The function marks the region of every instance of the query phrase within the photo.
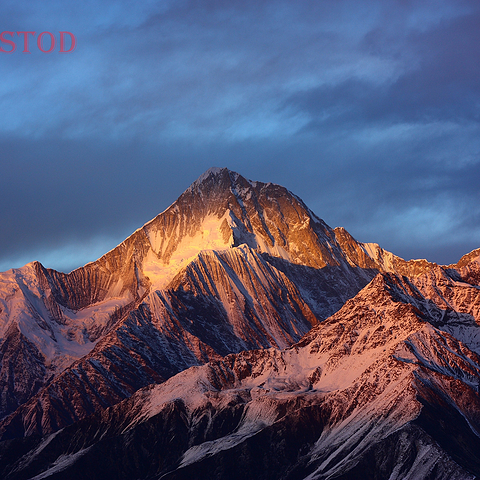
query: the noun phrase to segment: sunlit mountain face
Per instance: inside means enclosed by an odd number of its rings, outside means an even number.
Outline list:
[[[480,249],[466,255],[455,265],[441,266],[422,260],[406,261],[375,244],[358,242],[343,228],[331,229],[295,195],[279,185],[251,181],[227,169],[212,168],[203,174],[172,205],[102,257],[68,274],[45,268],[38,261],[0,274],[0,478],[231,479],[357,479],[473,479],[480,475]]]

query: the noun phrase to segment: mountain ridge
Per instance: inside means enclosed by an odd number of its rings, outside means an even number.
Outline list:
[[[269,472],[268,478],[374,478],[364,475],[370,457],[370,468],[388,478],[474,478],[480,468],[480,462],[469,456],[480,443],[477,432],[480,428],[480,399],[478,392],[480,357],[449,334],[433,326],[428,315],[409,303],[405,297],[404,280],[392,274],[379,274],[337,313],[315,327],[298,343],[283,350],[271,349],[240,352],[182,372],[161,384],[147,386],[124,401],[42,440],[36,438],[28,461],[4,477],[12,480],[27,472],[31,475],[44,472],[45,478],[72,478],[77,470],[93,479],[112,474],[115,478],[131,478],[131,467],[122,460],[116,468],[107,452],[113,448],[124,458],[138,457],[137,475],[141,478],[206,478],[216,472],[215,478],[265,478],[265,472]],[[472,445],[462,452],[462,438],[446,444],[436,438],[431,416],[444,401],[452,402],[443,421],[463,438],[469,438]],[[242,454],[243,470],[235,473],[233,457]],[[175,442],[168,447],[162,440],[171,438],[169,427],[177,433]],[[106,456],[107,471],[98,468],[100,456]],[[400,440],[396,448],[384,449],[396,438]],[[4,458],[12,444],[5,444],[0,458]]]
[[[319,265],[340,264],[319,240],[335,236],[329,228],[312,214],[302,201],[281,186],[250,181],[226,169],[209,170],[165,210],[99,259],[67,274],[43,267],[39,262],[33,262],[22,268],[0,274],[0,309],[0,326],[5,332],[12,321],[29,343],[24,342],[25,360],[20,369],[43,372],[34,383],[36,387],[32,390],[17,385],[7,366],[15,360],[10,356],[4,358],[3,384],[7,390],[7,397],[1,409],[4,416],[23,403],[26,397],[20,390],[36,392],[71,364],[88,354],[115,325],[134,311],[152,291],[169,289],[169,284],[191,263],[195,264],[203,249],[228,252],[245,244],[257,254],[266,254],[271,258],[293,260],[284,247],[292,250],[288,241],[289,232],[301,220],[303,230],[312,222],[318,231],[309,231],[310,244],[316,252],[327,252],[326,262],[302,245],[299,249],[301,256],[309,255],[314,269]],[[315,310],[315,315],[324,318],[340,307],[346,295],[352,296],[371,279],[372,273],[352,275],[344,261],[348,275],[344,274],[347,292],[332,304],[324,302],[324,306],[298,307]],[[285,346],[279,331],[275,338],[244,343],[240,337],[229,347],[235,350],[272,345]],[[243,293],[236,297],[251,313],[239,313],[260,325],[266,317],[255,312],[253,291],[243,299]],[[287,333],[288,342],[296,341],[316,320],[310,312],[302,321],[303,325],[293,337]],[[274,277],[272,285],[278,281],[283,285],[276,287],[280,292],[288,279],[289,264],[284,262]],[[278,308],[277,319],[284,317],[283,307],[276,300],[272,312]],[[15,342],[14,337],[6,336],[3,341],[5,351],[11,351],[7,346]],[[276,270],[276,266],[258,258],[257,265]],[[223,294],[225,312],[228,318],[229,300]],[[318,283],[326,282],[317,276],[309,275]],[[297,298],[293,303],[303,305],[306,300]],[[33,357],[26,352],[33,349],[38,352]],[[215,340],[222,355],[221,341]],[[238,275],[229,267],[238,284]],[[270,220],[265,214],[273,208]],[[218,297],[220,293],[211,291],[210,295]],[[296,272],[297,281],[304,274]],[[335,255],[341,257],[338,247]],[[274,221],[278,215],[279,225]]]
[[[152,290],[168,288],[184,268],[196,259],[204,247],[219,251],[226,251],[244,244],[269,259],[270,264],[288,276],[292,275],[306,301],[318,320],[309,320],[310,325],[330,315],[370,280],[377,271],[395,271],[403,274],[413,264],[417,275],[434,265],[423,262],[406,262],[374,245],[357,242],[344,228],[331,229],[321,220],[296,196],[283,187],[275,184],[249,181],[237,173],[224,168],[213,168],[204,173],[170,206],[100,258],[67,274],[43,267],[38,261],[11,272],[20,272],[31,269],[25,284],[37,285],[31,293],[28,286],[23,286],[24,298],[20,304],[23,312],[30,311],[38,327],[24,327],[27,321],[31,323],[30,317],[19,324],[20,330],[46,360],[34,367],[39,370],[50,369],[36,385],[41,385],[92,349],[101,336],[106,335],[120,319],[131,313]],[[73,352],[66,358],[59,342],[69,347]],[[0,319],[8,323],[7,306],[3,301],[4,307]],[[316,292],[304,284],[305,275],[316,287]],[[18,280],[12,279],[9,291],[16,292]],[[292,264],[314,269],[309,274]],[[316,272],[332,270],[324,279]],[[342,286],[326,290],[331,282]],[[344,291],[337,300],[325,300],[337,296],[339,291]],[[93,312],[102,321],[91,321]],[[78,316],[88,318],[78,325]],[[4,291],[3,299],[14,294]]]
[[[480,337],[480,248],[465,255],[454,265],[442,266],[423,260],[404,260],[374,244],[358,242],[342,227],[330,228],[296,196],[280,185],[251,181],[228,169],[212,168],[202,175],[170,206],[100,258],[66,274],[45,268],[38,262],[0,274],[0,388],[0,458],[5,460],[4,478],[73,478],[103,455],[107,463],[119,476],[182,478],[215,469],[223,471],[237,454],[246,455],[253,477],[271,469],[273,478],[353,478],[372,466],[375,475],[397,468],[398,478],[414,478],[415,466],[434,451],[440,460],[427,462],[422,478],[471,478],[480,471],[474,452],[467,448],[471,459],[460,451],[463,440],[477,446]],[[190,392],[166,400],[155,416],[132,418],[153,391],[181,388],[181,381],[205,371],[216,372],[200,395],[201,403],[190,413],[185,410]],[[140,458],[152,449],[137,436],[142,432],[171,452],[172,462],[162,456],[149,472],[121,462],[120,471],[107,453],[111,446]],[[156,429],[175,429],[175,446],[167,445],[151,434],[151,417]],[[445,412],[447,426],[459,434],[454,438],[433,423],[436,410]],[[286,457],[277,463],[258,457],[262,451]],[[123,441],[124,433],[134,436],[145,452]],[[390,454],[384,445],[400,441],[397,453]],[[60,443],[74,439],[75,448],[64,450]],[[351,438],[337,426],[349,424]],[[285,430],[294,434],[285,447]],[[308,443],[302,443],[302,432],[308,432]],[[126,415],[133,423],[126,425],[120,418]],[[261,438],[276,439],[272,447]],[[462,400],[460,393],[470,399],[471,407]],[[286,378],[278,372],[291,367]],[[377,459],[384,454],[388,465]],[[264,468],[255,474],[257,462]],[[414,452],[411,441],[421,446]],[[390,372],[384,383],[383,372]]]

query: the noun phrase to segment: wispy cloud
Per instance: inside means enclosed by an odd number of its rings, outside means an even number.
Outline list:
[[[33,47],[32,54],[1,55],[0,110],[0,158],[3,173],[0,194],[0,219],[3,225],[0,241],[0,257],[12,259],[63,248],[105,236],[116,240],[163,209],[202,171],[212,165],[225,165],[251,178],[282,183],[304,198],[329,224],[344,226],[361,240],[375,241],[407,257],[426,256],[440,262],[452,262],[467,249],[478,247],[480,155],[479,135],[480,5],[473,1],[282,1],[183,1],[119,2],[3,2],[2,30],[71,31],[77,36],[77,49],[71,55],[43,54]],[[59,260],[44,256],[49,266],[68,269],[86,260],[58,255]]]

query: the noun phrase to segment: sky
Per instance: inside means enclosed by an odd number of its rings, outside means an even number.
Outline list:
[[[34,261],[67,272],[99,257],[169,206],[200,175],[211,166],[226,167],[252,180],[282,184],[304,200],[307,205],[331,227],[343,226],[360,242],[374,242],[405,259],[424,258],[442,264],[453,263],[480,244],[480,2],[476,0],[318,0],[264,1],[260,0],[68,1],[1,0],[0,32],[35,31],[36,36],[28,35],[30,54],[24,53],[24,34],[2,37],[15,42],[16,51],[0,54],[0,272]],[[54,34],[57,47],[50,53],[42,53],[36,41],[41,31]],[[72,32],[77,47],[69,53],[59,53],[60,31]],[[50,36],[45,34],[41,49],[49,49]],[[11,43],[0,42],[2,50],[11,50]]]

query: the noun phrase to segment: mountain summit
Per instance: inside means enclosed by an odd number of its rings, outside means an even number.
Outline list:
[[[475,446],[477,407],[480,342],[480,264],[477,250],[465,256],[458,264],[442,267],[423,260],[405,261],[375,244],[358,242],[343,228],[331,229],[296,196],[280,185],[251,181],[225,168],[212,168],[202,175],[169,207],[99,259],[67,274],[48,269],[37,262],[0,274],[0,456],[3,478],[74,478],[85,467],[91,478],[108,478],[108,472],[90,471],[98,458],[104,456],[114,478],[203,478],[213,467],[219,478],[228,478],[229,455],[247,455],[252,478],[262,478],[271,468],[273,478],[354,478],[364,472],[369,458],[385,451],[388,441],[411,441],[412,430],[427,452],[437,452],[445,461],[429,463],[419,478],[458,478],[480,470],[474,458],[471,462],[458,451],[464,440]],[[408,447],[389,457],[388,465],[374,463],[378,478],[388,471],[412,472],[421,458]],[[446,413],[446,426],[461,416],[468,420],[449,447],[439,435],[448,436],[448,427],[437,431],[430,418],[438,410]],[[152,471],[118,463],[105,452],[113,450],[148,461],[148,452],[161,458]],[[171,440],[147,436],[151,445],[141,443],[132,451],[122,432],[135,438],[144,430],[153,431],[174,429]],[[273,466],[258,459],[255,445],[267,454],[283,458]],[[457,395],[458,390],[466,394],[470,407]],[[152,444],[170,454],[150,450]],[[71,451],[63,449],[76,438]],[[409,431],[406,423],[419,420]],[[254,473],[257,463],[265,469]]]
[[[2,356],[0,418],[21,407],[21,415],[32,415],[28,401],[40,403],[49,407],[35,408],[31,427],[26,425],[26,431],[49,430],[69,423],[128,396],[140,387],[163,380],[186,368],[232,352],[261,347],[285,347],[296,341],[316,323],[338,310],[346,299],[356,294],[375,274],[369,270],[353,271],[336,239],[335,232],[313,214],[300,199],[281,186],[250,181],[227,169],[213,168],[204,173],[168,208],[98,260],[66,274],[45,268],[37,262],[0,274],[0,324]],[[65,400],[54,406],[37,395],[55,395]],[[331,288],[333,270],[321,270],[328,265],[338,271],[334,280],[341,288]],[[143,339],[147,327],[134,327],[144,321],[152,331],[149,339]],[[82,391],[84,395],[65,393],[65,381],[72,391]],[[93,386],[97,383],[102,386],[99,392]],[[149,352],[143,346],[145,341],[149,346]]]

